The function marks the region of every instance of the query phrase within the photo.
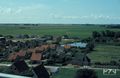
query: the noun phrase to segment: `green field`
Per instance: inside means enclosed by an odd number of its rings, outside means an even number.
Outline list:
[[[108,45],[102,44],[100,44],[95,47],[95,51],[93,51],[93,52],[89,54],[89,56],[92,60],[93,61],[99,62],[97,61],[102,62],[110,62],[112,60],[118,61],[120,58],[120,46]]]
[[[99,31],[106,30],[106,28],[97,26],[80,26],[82,25],[78,26],[66,26],[62,25],[64,26],[37,26],[31,27],[33,26],[27,27],[22,28],[18,26],[1,26],[0,29],[0,34],[8,35],[12,34],[10,35],[24,34],[28,34],[41,35],[39,36],[46,35],[65,35],[66,34],[70,36],[78,36],[82,38],[84,38],[89,37],[92,33],[92,31]],[[119,29],[112,29],[110,30],[115,30],[120,31]]]
[[[55,78],[74,78],[75,74],[77,70],[78,69],[69,68],[71,69],[67,69],[63,68],[65,69],[60,69],[60,72],[52,77]],[[96,71],[95,69],[97,76],[98,74],[98,78],[120,78],[120,71],[117,71],[116,75],[103,75],[103,70],[99,69],[97,69]]]

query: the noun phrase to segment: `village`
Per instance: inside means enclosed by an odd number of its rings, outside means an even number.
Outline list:
[[[119,64],[113,61],[109,63],[91,62],[92,59],[88,57],[88,54],[94,51],[95,43],[101,42],[107,42],[111,41],[109,39],[107,40],[108,37],[100,37],[99,32],[93,32],[94,42],[93,40],[89,38],[82,40],[78,37],[69,37],[68,35],[58,36],[47,35],[40,37],[41,36],[31,35],[33,36],[27,35],[18,35],[15,37],[10,35],[6,36],[1,35],[0,40],[0,66],[4,66],[9,67],[5,73],[12,74],[20,75],[25,76],[31,77],[35,76],[35,78],[40,78],[39,76],[45,76],[44,73],[47,76],[53,76],[51,75],[58,72],[60,67],[64,68],[69,68],[69,66],[77,68],[83,67],[84,68],[89,68],[93,67],[102,68],[102,67],[107,68],[111,67],[114,68],[118,68],[119,66]],[[119,35],[118,34],[117,40],[119,39]],[[42,69],[43,71],[42,73],[41,71]],[[50,77],[46,77],[44,78],[48,78]],[[41,75],[40,75],[40,71],[41,73]],[[111,36],[114,34],[110,35]],[[109,32],[111,32],[110,30]],[[105,40],[106,38],[106,41]]]
[[[8,66],[10,63],[10,71],[11,71],[15,74],[19,74],[23,75],[24,72],[29,69],[28,65],[40,65],[42,64],[48,66],[64,66],[69,64],[74,65],[82,66],[84,65],[88,66],[92,63],[90,63],[90,59],[87,57],[87,53],[82,51],[85,51],[88,44],[88,43],[79,42],[80,40],[80,38],[70,38],[66,35],[62,36],[49,36],[51,35],[40,37],[33,37],[31,38],[26,35],[21,36],[17,36],[16,39],[11,38],[11,36],[6,37],[0,37],[0,47],[1,45],[0,52],[0,61],[2,64],[6,64],[6,62]],[[21,40],[21,41],[19,40],[20,38]],[[89,49],[91,48],[89,47],[88,47]],[[56,72],[55,70],[54,73]],[[82,57],[79,57],[80,56]],[[18,66],[19,65],[21,66]]]

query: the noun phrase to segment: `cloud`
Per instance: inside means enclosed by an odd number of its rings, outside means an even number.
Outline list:
[[[95,14],[87,15],[79,16],[73,15],[69,16],[71,15],[66,15],[54,14],[50,14],[51,17],[55,19],[78,19],[76,20],[83,19],[88,19],[97,20],[101,19],[110,20],[120,20],[120,16],[116,16],[118,17],[115,16],[111,16],[105,15],[99,14],[101,15]]]
[[[16,18],[18,17],[22,17],[22,16],[26,17],[27,16],[32,16],[30,17],[40,15],[41,14],[46,12],[44,11],[48,12],[47,11],[50,7],[47,6],[42,4],[40,4],[38,5],[27,6],[29,5],[25,6],[21,6],[13,7],[6,7],[0,6],[0,16],[4,18],[4,17],[8,16],[13,18],[17,17]],[[16,17],[17,14],[19,16]]]
[[[18,14],[22,12],[22,9],[17,9],[15,12],[15,14]]]
[[[22,11],[22,9],[18,8],[14,8],[4,7],[0,7],[0,15],[13,15],[19,13],[23,12]]]

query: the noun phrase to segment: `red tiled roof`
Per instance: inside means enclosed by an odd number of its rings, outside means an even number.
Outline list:
[[[36,46],[35,51],[43,52],[44,50],[44,48],[42,47],[37,47]]]
[[[31,58],[32,61],[40,61],[42,58],[42,54],[41,53],[37,53],[33,52]]]
[[[51,48],[56,48],[57,45],[56,44],[52,44],[48,46]]]
[[[35,52],[35,48],[31,48],[27,50],[29,54],[30,53]]]
[[[22,50],[21,50],[16,54],[19,56],[24,57],[26,55],[26,51]]]
[[[9,61],[15,60],[17,58],[17,54],[15,53],[11,53],[8,58]]]
[[[18,51],[20,52],[15,52],[10,54],[8,58],[9,61],[15,60],[17,57],[17,56],[24,57],[26,54],[27,53],[23,50]]]

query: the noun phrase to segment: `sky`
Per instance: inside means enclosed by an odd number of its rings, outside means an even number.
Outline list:
[[[0,0],[0,23],[47,23],[64,24],[120,24],[120,0]]]

